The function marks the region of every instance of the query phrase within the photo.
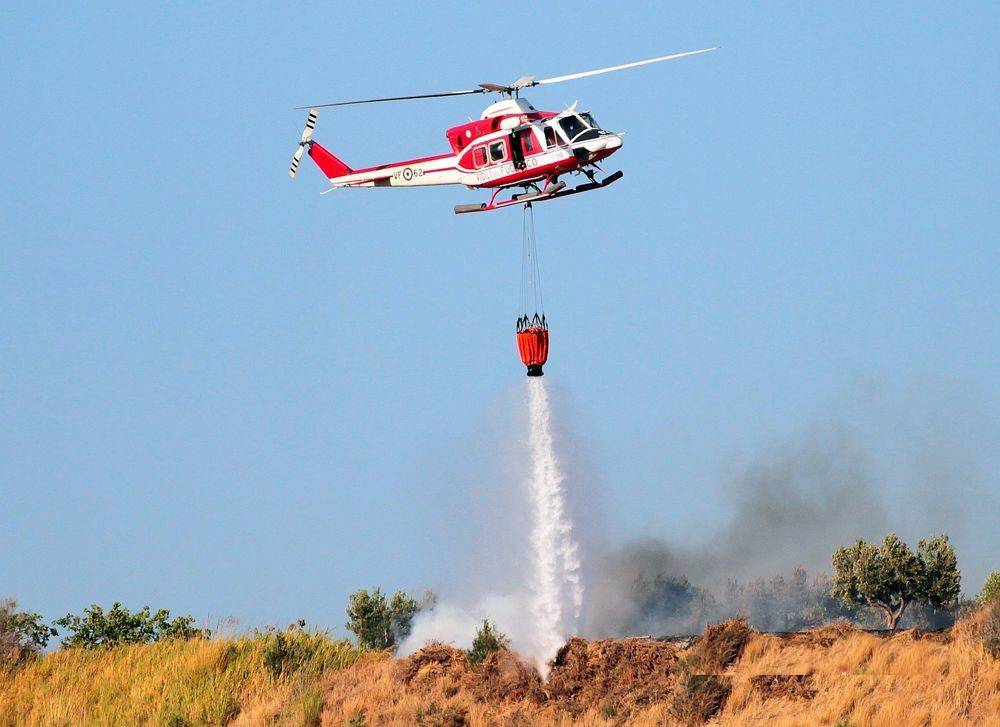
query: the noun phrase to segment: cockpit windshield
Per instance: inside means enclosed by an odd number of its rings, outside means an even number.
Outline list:
[[[600,129],[589,113],[578,114],[570,115],[560,118],[558,122],[563,131],[570,142],[582,141],[594,138],[600,135]]]

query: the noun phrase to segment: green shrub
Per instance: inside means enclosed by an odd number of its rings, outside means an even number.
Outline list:
[[[468,652],[468,658],[471,664],[479,664],[491,653],[506,648],[510,640],[488,620],[484,620],[472,643],[472,647]]]
[[[324,698],[322,690],[316,685],[305,690],[301,696],[302,722],[303,727],[321,727],[321,716],[324,703]]]
[[[303,620],[283,631],[269,630],[256,633],[255,637],[265,641],[262,656],[265,667],[273,678],[304,672],[315,674],[331,669],[344,668],[355,661],[357,651],[345,640],[332,640],[326,632],[305,630]]]
[[[133,613],[116,601],[106,613],[97,603],[86,609],[82,615],[67,614],[53,623],[68,630],[70,635],[62,639],[61,643],[66,649],[75,647],[89,649],[128,644],[139,644],[179,638],[183,639],[209,637],[211,633],[206,629],[200,629],[193,626],[195,620],[189,616],[180,616],[171,620],[169,611],[164,608],[152,613],[149,605]]]
[[[982,604],[986,604],[994,602],[1000,602],[1000,571],[993,571],[985,579],[982,590],[979,596],[979,600]]]

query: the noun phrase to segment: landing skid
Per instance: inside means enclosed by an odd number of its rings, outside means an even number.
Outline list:
[[[513,205],[520,205],[562,197],[605,187],[622,178],[623,172],[619,170],[613,173],[601,181],[586,183],[570,189],[566,189],[566,182],[560,182],[550,185],[537,192],[517,194],[506,200],[495,201],[496,192],[488,203],[455,205],[454,210],[455,214],[461,214],[490,211]]]

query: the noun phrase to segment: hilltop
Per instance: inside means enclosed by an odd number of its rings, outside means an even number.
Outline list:
[[[1000,725],[1000,662],[983,646],[983,613],[944,631],[873,634],[841,623],[798,634],[760,634],[736,620],[710,628],[699,638],[669,641],[641,638],[596,640],[571,639],[558,654],[546,681],[508,650],[493,651],[480,665],[471,666],[464,651],[434,643],[405,658],[393,658],[388,652],[362,653],[347,643],[299,630],[265,633],[239,638],[199,638],[92,650],[68,649],[46,654],[0,677],[0,724],[5,725],[323,725],[652,725],[698,723],[754,725]]]

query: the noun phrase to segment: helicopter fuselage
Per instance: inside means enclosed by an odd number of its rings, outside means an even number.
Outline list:
[[[471,188],[504,188],[554,182],[559,175],[583,170],[616,152],[622,145],[621,135],[600,129],[590,114],[576,111],[576,104],[561,113],[538,111],[526,99],[512,98],[498,101],[487,108],[479,119],[449,129],[446,134],[452,152],[358,169],[351,169],[318,143],[310,142],[309,153],[334,187],[407,187],[458,184]]]

